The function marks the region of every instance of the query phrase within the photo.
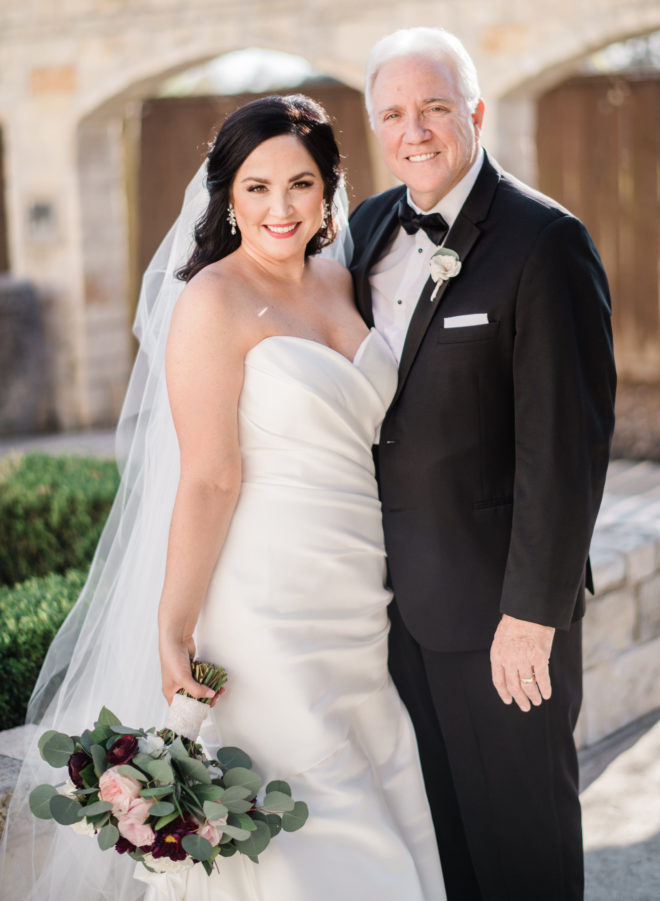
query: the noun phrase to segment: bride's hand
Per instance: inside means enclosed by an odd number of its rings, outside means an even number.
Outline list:
[[[195,656],[195,645],[193,639],[181,640],[161,637],[159,644],[162,676],[162,690],[167,702],[171,704],[174,695],[181,687],[196,699],[206,698],[213,699],[213,704],[217,700],[216,693],[211,689],[195,681],[192,676],[189,660]]]

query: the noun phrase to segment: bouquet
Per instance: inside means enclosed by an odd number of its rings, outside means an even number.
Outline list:
[[[174,872],[200,863],[210,876],[219,857],[230,857],[238,851],[257,863],[259,855],[281,830],[292,832],[302,827],[308,818],[307,804],[292,799],[290,786],[285,781],[271,781],[262,792],[262,779],[252,768],[250,757],[238,747],[224,747],[218,751],[216,760],[210,760],[195,740],[210,701],[197,701],[182,690],[174,698],[167,729],[125,727],[111,711],[103,707],[93,728],[75,737],[50,729],[39,738],[41,757],[52,767],[68,766],[69,780],[60,785],[41,784],[30,793],[30,809],[35,816],[70,826],[77,832],[96,837],[101,849],[125,853],[153,872]],[[190,662],[195,679],[217,691],[227,678],[224,669],[199,661]]]

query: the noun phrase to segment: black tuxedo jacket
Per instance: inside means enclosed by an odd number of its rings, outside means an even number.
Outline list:
[[[589,546],[604,486],[613,421],[615,378],[607,281],[599,256],[583,224],[564,209],[502,171],[486,156],[481,172],[445,242],[462,259],[461,273],[444,283],[431,303],[433,283],[429,278],[412,317],[401,358],[398,389],[382,427],[378,464],[386,543],[392,587],[406,625],[421,645],[440,651],[472,650],[489,646],[501,613],[564,629],[583,613],[585,576]],[[406,188],[397,187],[367,200],[356,209],[350,221],[355,250],[351,267],[359,307],[367,324],[373,324],[368,271],[386,251],[398,228],[395,207]],[[488,324],[445,329],[445,317],[486,312]]]

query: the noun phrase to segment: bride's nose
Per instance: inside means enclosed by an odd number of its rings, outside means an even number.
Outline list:
[[[273,191],[271,194],[271,198],[270,211],[271,215],[281,218],[285,218],[290,213],[292,206],[288,190],[282,190],[280,191]]]

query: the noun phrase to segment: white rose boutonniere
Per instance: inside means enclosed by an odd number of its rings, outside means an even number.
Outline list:
[[[462,264],[456,251],[445,247],[441,247],[432,254],[430,261],[430,274],[436,285],[429,300],[433,302],[440,286],[447,280],[456,276],[460,272]]]

